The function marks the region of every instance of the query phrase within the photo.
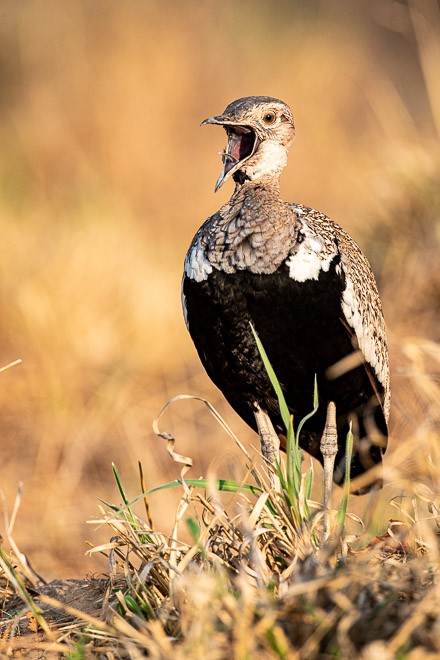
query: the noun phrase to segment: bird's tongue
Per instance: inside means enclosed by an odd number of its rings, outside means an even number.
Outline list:
[[[250,155],[252,151],[254,143],[254,133],[249,129],[245,127],[234,127],[234,131],[229,131],[228,136],[228,142],[227,151],[224,155],[224,174],[230,171],[235,164]]]
[[[227,150],[223,157],[224,161],[224,172],[225,174],[230,171],[235,164],[240,160],[240,152],[241,136],[236,134],[230,134],[229,136]]]
[[[258,142],[256,135],[253,130],[245,126],[234,125],[233,127],[229,126],[226,129],[228,133],[228,144],[225,152],[221,152],[223,163],[223,169],[218,179],[215,188],[216,192],[220,187],[229,173],[239,168],[239,164],[248,157],[256,150]]]

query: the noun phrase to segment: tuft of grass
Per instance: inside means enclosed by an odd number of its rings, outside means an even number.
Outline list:
[[[310,467],[306,475],[302,475],[303,452],[299,447],[299,438],[305,423],[317,412],[319,405],[318,391],[316,373],[314,378],[313,409],[299,423],[295,433],[293,423],[293,417],[290,413],[281,387],[262,343],[252,323],[250,323],[251,330],[268,376],[277,396],[281,415],[287,432],[287,468],[285,476],[280,465],[277,466],[283,496],[288,509],[293,513],[293,523],[300,528],[304,524],[312,525],[312,517],[308,503],[311,494],[313,477],[313,471]],[[346,448],[346,466],[343,497],[340,504],[337,519],[342,533],[347,515],[348,499],[350,491],[350,470],[353,446],[353,436],[351,429],[347,435]],[[318,536],[313,528],[313,538],[316,546],[319,545]]]
[[[108,577],[81,584],[83,610],[75,605],[75,584],[41,586],[35,578],[23,580],[25,592],[19,591],[23,606],[18,609],[12,596],[4,594],[4,610],[13,616],[1,618],[0,652],[36,649],[61,653],[70,658],[102,657],[109,653],[116,658],[140,657],[209,658],[237,657],[314,659],[360,657],[424,657],[440,652],[438,637],[431,632],[440,624],[438,607],[440,560],[433,528],[440,523],[439,515],[422,515],[421,501],[412,500],[412,508],[395,501],[401,520],[391,524],[387,535],[373,540],[363,551],[350,550],[341,563],[341,546],[332,543],[323,553],[311,543],[298,541],[298,534],[281,507],[273,511],[276,501],[269,508],[270,489],[259,494],[237,490],[224,505],[217,498],[181,484],[182,496],[176,511],[176,525],[171,535],[153,529],[149,522],[114,505],[100,508],[100,522],[108,528],[112,539],[104,546],[90,549],[108,558]],[[29,613],[43,610],[47,628],[38,633],[23,627]],[[189,506],[195,510],[187,519],[192,537],[190,544],[180,540],[181,515]],[[18,551],[8,558],[18,576],[26,571],[24,557]],[[118,474],[116,485],[121,495],[121,480]]]
[[[296,525],[301,525],[303,518],[300,512],[300,493],[302,480],[301,473],[303,454],[299,447],[299,436],[304,423],[318,410],[318,397],[316,377],[315,378],[314,389],[313,410],[301,421],[295,434],[293,426],[293,418],[288,409],[283,392],[263,345],[252,323],[249,323],[265,368],[278,400],[281,416],[286,429],[287,461],[287,471],[286,478],[278,465],[278,473],[282,488],[282,493],[288,507],[293,511]],[[312,474],[311,470],[306,477],[307,485],[304,491],[310,494]],[[306,497],[303,502],[303,507],[306,514],[310,520]]]

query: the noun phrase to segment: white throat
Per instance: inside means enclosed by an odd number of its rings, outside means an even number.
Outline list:
[[[276,142],[268,141],[263,141],[259,147],[256,156],[250,159],[243,169],[244,169],[248,177],[252,180],[259,178],[265,175],[275,175],[280,173],[287,163],[287,151],[284,145]]]

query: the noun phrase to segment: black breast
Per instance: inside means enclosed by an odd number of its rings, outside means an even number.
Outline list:
[[[342,320],[341,299],[345,281],[335,271],[340,259],[335,256],[327,272],[321,271],[318,279],[299,282],[292,279],[285,263],[274,274],[254,274],[246,270],[226,274],[216,269],[203,281],[197,282],[185,276],[183,284],[189,330],[207,373],[239,415],[255,430],[254,407],[255,402],[269,413],[278,433],[284,432],[276,397],[261,360],[249,324],[253,324],[263,344],[284,392],[295,425],[313,409],[313,390],[315,374],[317,378],[320,409],[305,425],[299,442],[304,449],[321,460],[319,445],[325,421],[327,403],[332,400],[336,403],[339,443],[335,481],[343,480],[345,444],[349,415],[354,418],[358,450],[368,441],[368,451],[354,451],[351,475],[356,476],[381,460],[381,450],[367,439],[367,426],[370,419],[384,436],[387,431],[379,398],[383,389],[371,371],[362,364],[332,381],[326,375],[327,368],[353,352],[352,333]]]

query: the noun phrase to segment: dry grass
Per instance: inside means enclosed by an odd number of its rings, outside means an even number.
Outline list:
[[[138,658],[145,654],[154,658],[291,658],[324,660],[328,658],[430,658],[440,654],[438,630],[440,623],[438,608],[440,560],[438,542],[440,523],[440,497],[425,485],[417,484],[418,493],[394,498],[398,517],[391,521],[386,534],[361,544],[366,532],[362,519],[349,513],[343,528],[339,525],[337,509],[330,511],[331,535],[327,541],[323,535],[324,514],[319,503],[304,499],[305,482],[297,502],[300,518],[281,495],[268,489],[266,476],[257,469],[246,450],[242,448],[247,469],[246,481],[252,480],[259,491],[251,495],[242,485],[222,501],[211,477],[204,492],[185,482],[171,535],[165,534],[155,525],[144,493],[140,498],[148,505],[143,519],[134,513],[130,502],[121,508],[113,505],[100,506],[102,518],[96,522],[105,525],[111,541],[90,551],[108,557],[108,578],[81,580],[56,580],[44,585],[15,545],[12,534],[18,502],[6,527],[11,554],[0,553],[2,610],[0,650],[10,656],[25,652],[32,657],[54,657],[60,653],[73,657]],[[181,527],[189,509],[193,513],[187,520],[194,541],[181,541]],[[174,460],[187,466],[188,459],[176,453],[176,446],[169,439],[169,450]],[[438,475],[439,465],[431,454],[432,473]],[[399,486],[408,491],[412,484],[400,480]],[[126,503],[126,495],[120,484],[121,496]]]
[[[85,527],[97,495],[110,502],[116,499],[110,464],[115,461],[130,498],[137,493],[137,461],[143,462],[147,489],[177,478],[180,472],[151,430],[152,419],[167,400],[180,393],[197,394],[213,402],[253,456],[256,437],[238,420],[203,373],[181,319],[179,293],[183,257],[194,231],[226,198],[230,189],[213,196],[222,136],[214,130],[197,129],[198,122],[241,95],[260,93],[278,96],[293,106],[298,135],[282,185],[283,197],[322,209],[343,225],[363,246],[377,274],[388,326],[392,363],[393,408],[390,447],[386,456],[387,484],[378,498],[350,500],[350,509],[363,518],[370,537],[384,534],[390,518],[408,519],[392,505],[403,493],[406,514],[415,517],[411,497],[417,495],[422,518],[428,516],[427,501],[438,502],[439,391],[440,225],[439,165],[440,105],[439,59],[440,21],[436,0],[377,0],[367,3],[280,2],[275,9],[262,2],[184,3],[186,7],[140,0],[124,4],[102,0],[29,0],[25,3],[4,0],[0,25],[0,216],[0,366],[19,358],[24,362],[0,374],[1,484],[10,509],[20,480],[25,484],[13,534],[17,546],[47,580],[109,571],[105,558],[85,556],[87,538],[97,545],[108,543],[109,529]],[[431,532],[415,533],[411,522],[409,535],[431,546],[424,556],[413,542],[411,562],[377,559],[364,566],[362,554],[351,558],[344,579],[357,585],[355,574],[367,578],[357,601],[348,584],[321,592],[307,579],[311,608],[281,599],[279,611],[266,587],[243,577],[242,601],[233,599],[238,578],[187,566],[179,590],[201,570],[199,598],[209,602],[218,585],[222,625],[229,632],[217,643],[256,644],[252,653],[268,653],[267,626],[271,620],[277,635],[300,648],[284,621],[312,625],[315,649],[335,634],[343,656],[355,657],[346,640],[359,628],[352,643],[370,658],[389,652],[381,647],[366,650],[361,612],[374,612],[384,584],[390,583],[390,618],[397,621],[391,641],[406,616],[409,628],[429,619],[436,588],[426,590],[428,601],[398,596],[398,580],[404,594],[437,561]],[[196,402],[179,402],[167,412],[166,425],[178,439],[178,451],[194,458],[193,474],[243,480],[247,473],[239,451]],[[179,493],[169,490],[152,494],[150,503],[165,540],[172,532]],[[142,641],[130,642],[136,650],[149,639],[151,653],[166,654],[168,630],[159,615],[156,623],[141,624]],[[197,635],[183,606],[179,612],[182,635],[175,652],[197,655],[189,646]],[[419,645],[415,632],[405,628],[391,649]],[[333,593],[357,603],[350,623],[342,601],[329,606]],[[196,646],[203,658],[205,623]],[[181,526],[181,543],[191,543],[190,534]],[[318,478],[311,498],[321,498]],[[240,610],[245,626],[234,629]],[[325,580],[335,579],[325,563]],[[163,594],[164,603],[171,598],[168,585]],[[263,616],[253,616],[262,601]],[[206,607],[207,622],[215,613]]]

